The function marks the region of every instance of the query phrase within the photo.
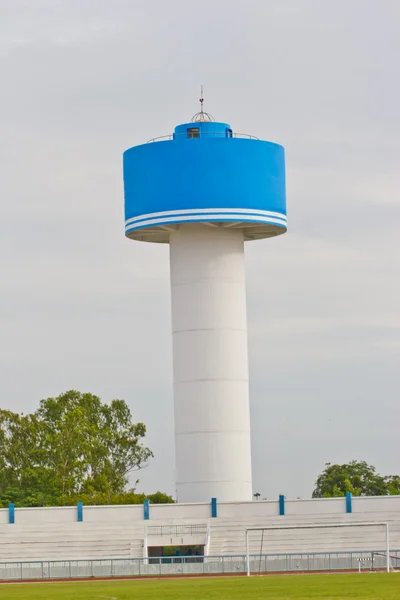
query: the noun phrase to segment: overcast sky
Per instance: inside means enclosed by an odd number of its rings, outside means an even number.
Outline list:
[[[399,112],[400,1],[391,0],[0,0],[0,171],[1,238],[0,353],[1,407],[25,412],[34,410],[40,400],[72,388],[97,394],[104,400],[123,397],[130,405],[135,420],[145,421],[155,458],[141,476],[140,490],[174,492],[173,403],[168,247],[134,242],[124,238],[122,153],[126,148],[168,133],[198,110],[199,86],[204,83],[205,109],[234,128],[286,146],[288,234],[246,245],[254,491],[267,498],[309,496],[324,463],[362,459],[374,464],[382,474],[399,473],[400,373],[400,121]]]

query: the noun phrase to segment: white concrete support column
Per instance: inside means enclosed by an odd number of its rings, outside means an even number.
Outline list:
[[[214,496],[220,501],[250,501],[252,496],[249,401],[246,302],[243,230],[195,224],[182,224],[170,237],[174,386],[175,437],[177,492],[179,502],[209,501]]]

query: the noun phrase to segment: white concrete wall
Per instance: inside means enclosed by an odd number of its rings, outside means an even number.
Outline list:
[[[211,503],[155,505],[150,505],[150,520],[144,520],[144,505],[118,506],[83,506],[83,522],[77,522],[77,507],[15,509],[15,524],[9,524],[9,509],[0,509],[0,561],[25,560],[54,560],[87,558],[142,557],[145,529],[150,526],[196,524],[208,525],[210,533],[210,555],[231,554],[243,554],[245,550],[245,529],[249,527],[277,526],[323,523],[347,523],[364,521],[389,522],[391,549],[400,550],[400,496],[385,497],[353,498],[353,513],[346,514],[346,498],[302,500],[286,500],[284,516],[279,515],[279,501],[230,502],[217,503],[217,518],[211,518]],[[264,535],[262,553],[303,552],[326,552],[358,550],[380,550],[384,548],[384,529],[373,527],[368,529],[353,528],[283,531],[268,532]],[[251,543],[251,552],[260,553],[261,533],[253,533]],[[189,543],[185,533],[185,544]]]
[[[274,516],[279,515],[279,503],[276,501],[255,501],[257,502],[237,503],[230,502],[224,503],[218,503],[217,511],[219,516],[217,517],[235,519],[245,519],[258,516]]]
[[[35,525],[55,523],[53,524],[64,523],[71,523],[77,521],[77,507],[71,506],[73,507],[57,507],[35,508],[23,508],[15,509],[15,513],[19,518],[14,521],[20,525],[31,525],[34,523]]]
[[[194,504],[176,504],[154,505],[150,505],[150,514],[151,520],[157,520],[164,521],[168,524],[171,520],[175,522],[176,521],[189,519],[201,522],[211,517],[211,507],[210,503],[198,503]]]
[[[285,515],[290,516],[315,515],[340,514],[346,511],[345,498],[328,498],[326,499],[294,500],[289,500],[285,502]]]
[[[206,503],[150,504],[150,525],[153,520],[166,523],[184,523],[187,519],[191,522],[203,523],[211,517],[211,501]],[[327,516],[336,516],[341,517],[346,514],[346,498],[330,498],[326,499],[285,500],[285,516],[280,518],[293,518],[310,517],[314,519],[323,519]],[[142,522],[144,518],[144,509],[142,504],[138,505],[83,506],[83,522],[117,524]],[[266,501],[238,502],[217,502],[217,518],[242,520],[258,518],[270,519],[279,515],[279,501]],[[49,523],[60,524],[72,523],[77,521],[77,506],[70,507],[15,508],[15,523],[19,525],[36,526]],[[352,497],[353,515],[357,514],[357,518],[366,514],[381,513],[395,513],[400,516],[400,496],[383,496],[379,497]],[[0,526],[8,525],[9,517],[9,509],[0,509]]]
[[[377,512],[381,512],[383,510],[386,512],[399,512],[400,496],[383,496],[381,497],[353,497],[353,513]]]
[[[118,506],[113,505],[109,506],[83,506],[83,516],[84,522],[97,523],[120,524],[129,524],[135,522],[142,521],[144,512],[143,505],[124,505]]]

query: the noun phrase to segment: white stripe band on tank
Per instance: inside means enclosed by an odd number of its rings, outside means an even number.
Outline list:
[[[150,226],[157,225],[161,225],[182,222],[202,222],[219,220],[223,221],[250,222],[255,224],[260,223],[267,223],[280,226],[286,228],[288,224],[283,219],[279,219],[254,215],[249,216],[243,215],[240,219],[238,214],[215,214],[211,215],[189,215],[178,217],[151,219],[128,224],[125,228],[125,232]]]
[[[276,218],[283,220],[286,224],[286,215],[283,213],[253,209],[227,208],[208,208],[202,209],[185,209],[168,211],[164,211],[145,214],[135,217],[126,220],[126,225],[140,221],[154,219],[160,217],[168,217],[184,215],[190,216],[193,215],[216,216],[216,212],[220,215],[237,215],[260,216]]]

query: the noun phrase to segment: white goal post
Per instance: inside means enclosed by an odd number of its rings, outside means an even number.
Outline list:
[[[334,523],[303,525],[277,526],[255,527],[246,528],[245,532],[246,538],[246,562],[247,576],[250,576],[250,564],[249,541],[249,531],[262,531],[285,530],[307,529],[330,528],[353,527],[374,527],[379,526],[385,528],[386,539],[386,549],[385,553],[386,557],[386,571],[390,573],[390,561],[389,538],[389,526],[387,522],[353,522],[349,523]]]

